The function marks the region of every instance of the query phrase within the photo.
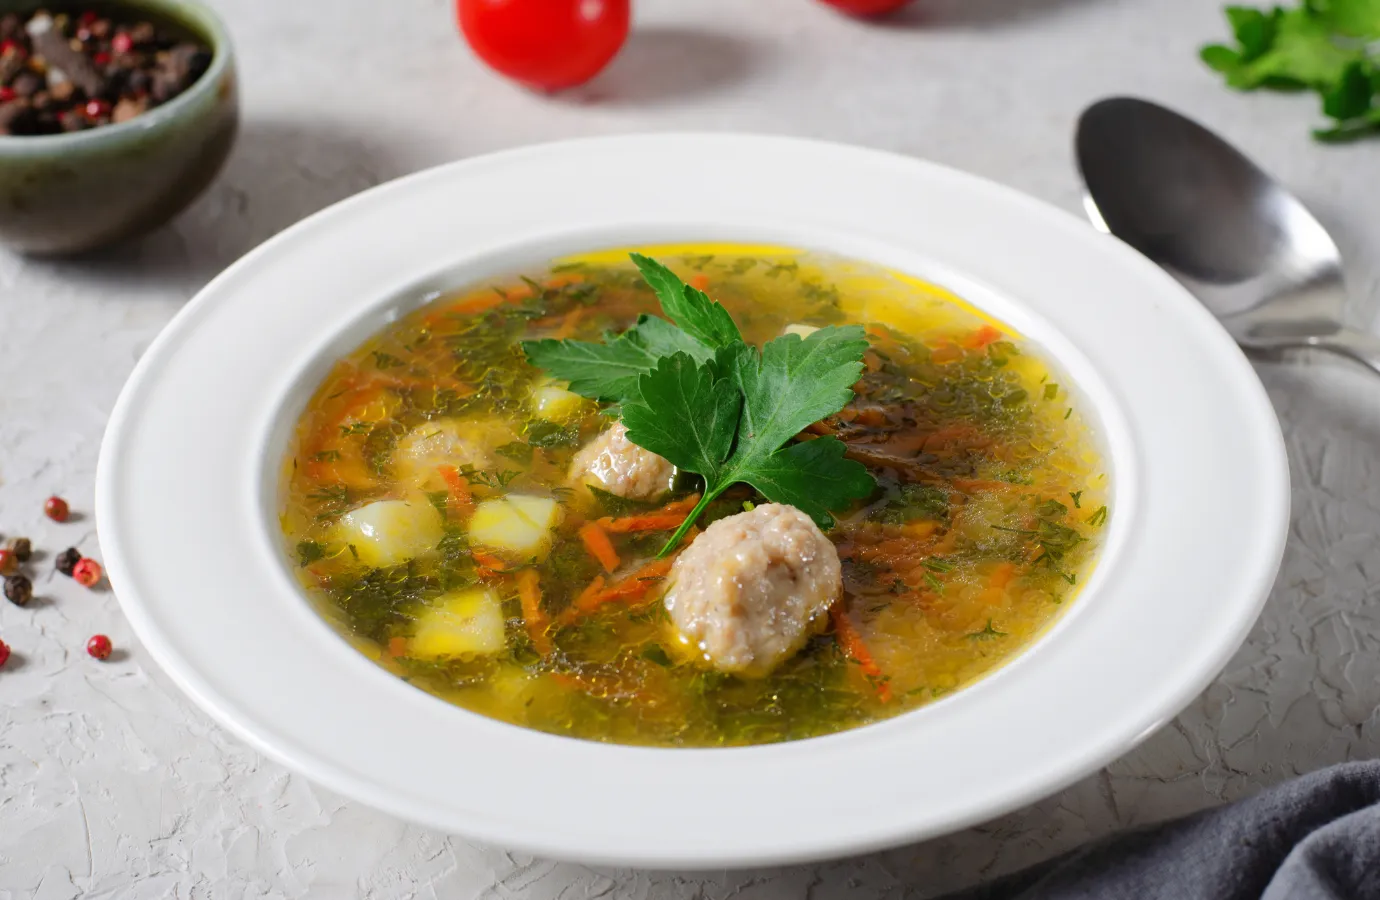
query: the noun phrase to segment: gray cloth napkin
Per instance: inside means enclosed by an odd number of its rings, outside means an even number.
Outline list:
[[[1170,822],[1117,835],[975,889],[952,895],[946,900],[1201,900],[1380,900],[1380,761],[1344,764],[1304,776],[1243,801]]]

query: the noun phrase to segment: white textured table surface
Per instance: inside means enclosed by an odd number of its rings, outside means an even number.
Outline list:
[[[484,72],[457,39],[443,0],[220,0],[241,54],[245,125],[224,177],[176,225],[119,252],[76,263],[40,263],[0,254],[0,532],[30,535],[39,547],[99,552],[89,513],[98,444],[106,416],[128,371],[162,326],[207,279],[248,249],[311,211],[398,174],[500,148],[566,136],[660,129],[740,129],[824,137],[911,153],[1000,180],[1074,212],[1079,202],[1069,134],[1078,110],[1104,94],[1136,93],[1174,105],[1216,126],[1300,192],[1339,237],[1362,321],[1371,320],[1380,271],[1380,215],[1371,196],[1380,143],[1324,149],[1306,138],[1316,108],[1307,97],[1229,94],[1195,61],[1196,46],[1224,31],[1217,0],[919,0],[910,16],[883,28],[842,20],[807,0],[638,0],[636,34],[612,68],[578,95],[554,101],[522,93]],[[1172,724],[1122,760],[1055,797],[984,826],[921,846],[823,865],[737,873],[643,873],[548,863],[413,827],[313,787],[230,738],[180,695],[132,640],[114,598],[44,574],[28,609],[0,602],[0,634],[16,651],[0,678],[0,898],[419,897],[924,897],[1038,860],[1097,835],[1230,800],[1301,772],[1380,751],[1380,477],[1380,396],[1367,374],[1336,366],[1291,364],[1260,367],[1287,433],[1295,482],[1293,530],[1284,568],[1263,619],[1222,676]],[[42,498],[55,491],[68,496],[85,520],[58,527],[41,516]],[[87,636],[106,631],[124,651],[102,665],[84,656]]]

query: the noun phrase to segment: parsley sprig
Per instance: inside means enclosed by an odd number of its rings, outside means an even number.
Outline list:
[[[655,292],[669,321],[646,315],[622,335],[607,335],[604,343],[546,340],[523,343],[529,362],[570,383],[571,390],[593,399],[621,404],[621,416],[632,442],[703,478],[706,484],[699,504],[663,548],[662,555],[674,548],[708,505],[732,485],[746,482],[770,500],[800,508],[824,528],[833,525],[832,513],[873,492],[875,481],[862,464],[845,458],[846,445],[834,437],[794,440],[808,426],[841,410],[852,398],[868,344],[860,326],[824,327],[803,339],[791,334],[769,341],[760,349],[745,342],[727,310],[656,261],[636,253],[631,258]]]
[[[1380,0],[1303,0],[1297,7],[1260,9],[1243,6],[1228,6],[1225,11],[1237,46],[1215,44],[1204,47],[1200,55],[1206,64],[1224,76],[1229,86],[1245,91],[1262,87],[1288,90],[1311,89],[1321,97],[1323,114],[1334,120],[1333,126],[1313,131],[1317,140],[1336,142],[1380,132],[1380,59],[1374,44],[1380,37]]]

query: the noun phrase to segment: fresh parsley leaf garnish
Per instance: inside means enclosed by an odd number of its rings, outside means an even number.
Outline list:
[[[697,363],[684,353],[665,359],[639,381],[639,398],[624,403],[623,418],[631,441],[706,479],[701,501],[666,546],[674,548],[705,507],[734,483],[747,482],[770,500],[798,507],[824,528],[834,524],[830,512],[872,492],[876,482],[861,464],[845,458],[846,445],[831,436],[786,445],[807,426],[842,409],[851,397],[867,345],[859,327],[821,329],[803,340],[793,334],[769,342],[762,350],[740,343],[722,349],[713,363]]]
[[[638,379],[652,368],[659,359],[682,351],[701,361],[712,359],[713,350],[666,320],[644,314],[631,329],[602,343],[570,340],[551,340],[526,341],[521,344],[530,363],[569,383],[569,390],[591,399],[612,402],[620,402],[636,393]]]
[[[728,311],[701,291],[683,282],[668,268],[655,260],[638,253],[632,253],[632,260],[656,294],[667,317],[688,335],[711,349],[716,350],[742,342],[741,334]]]
[[[1235,46],[1216,44],[1202,48],[1200,56],[1207,65],[1224,76],[1229,86],[1245,91],[1263,87],[1287,90],[1311,89],[1321,97],[1324,114],[1336,121],[1331,127],[1314,131],[1315,138],[1325,141],[1347,140],[1380,130],[1380,56],[1376,55],[1374,42],[1380,38],[1380,3],[1375,0],[1305,0],[1295,8],[1274,7],[1269,10],[1230,5],[1225,11],[1235,38]]]
[[[760,349],[745,343],[728,310],[651,258],[632,253],[632,259],[657,296],[669,321],[645,315],[623,335],[609,336],[604,343],[547,340],[523,342],[529,362],[568,382],[572,391],[594,399],[618,403],[631,441],[706,481],[700,503],[661,551],[673,549],[709,504],[735,483],[746,482],[770,500],[798,507],[824,528],[834,524],[831,512],[871,493],[876,482],[861,464],[845,458],[846,445],[831,436],[793,442],[806,427],[841,410],[852,398],[868,345],[861,326],[825,327],[803,339],[793,334],[772,340]]]

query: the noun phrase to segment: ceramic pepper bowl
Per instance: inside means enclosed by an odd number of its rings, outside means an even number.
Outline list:
[[[221,20],[203,4],[186,0],[120,0],[116,2],[61,2],[33,0],[0,0],[0,13],[28,13],[40,6],[52,13],[79,13],[91,8],[123,18],[160,22],[194,35],[212,50],[211,66],[191,87],[170,101],[127,121],[68,134],[33,136],[0,136],[0,242],[26,254],[47,256],[75,254],[147,232],[163,224],[183,210],[211,183],[227,158],[237,132],[239,115],[235,66],[229,36]]]

